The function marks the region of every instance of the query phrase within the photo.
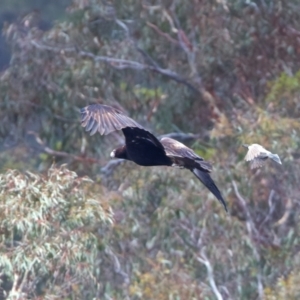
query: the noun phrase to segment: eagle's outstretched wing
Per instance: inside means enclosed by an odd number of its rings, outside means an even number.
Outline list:
[[[126,127],[135,127],[143,129],[143,127],[132,119],[124,114],[122,111],[117,109],[110,106],[99,104],[94,104],[85,107],[81,109],[81,125],[92,135],[98,132],[102,135],[106,135],[114,131],[120,130]]]

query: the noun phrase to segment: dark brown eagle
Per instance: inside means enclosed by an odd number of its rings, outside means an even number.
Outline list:
[[[146,130],[139,124],[132,119],[123,114],[123,112],[110,106],[99,104],[93,104],[81,109],[81,125],[92,135],[98,132],[102,135],[106,135],[114,131],[122,130],[125,137],[125,145],[122,146],[112,151],[110,156],[113,158],[118,158],[132,161],[141,166],[174,166],[188,169],[208,188],[223,205],[227,212],[226,203],[221,194],[218,188],[212,179],[209,174],[212,170],[212,165],[199,156],[191,149],[187,147],[183,144],[171,138],[164,137],[159,140],[152,134]]]

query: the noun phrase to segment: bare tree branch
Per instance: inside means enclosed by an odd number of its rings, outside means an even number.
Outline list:
[[[111,249],[107,247],[105,250],[105,253],[111,257],[113,261],[114,265],[114,269],[115,273],[116,273],[122,276],[126,285],[127,285],[131,282],[130,281],[128,274],[122,270],[120,262],[116,255],[115,255]]]
[[[36,132],[30,131],[29,130],[28,134],[33,135],[37,144],[38,144],[40,149],[44,152],[51,155],[59,157],[64,157],[69,158],[74,160],[83,162],[88,163],[96,163],[100,164],[102,163],[100,160],[92,158],[74,155],[63,151],[57,151],[50,148],[46,146]]]
[[[34,40],[32,40],[31,43],[32,45],[41,50],[45,50],[62,53],[69,52],[76,52],[82,57],[86,57],[91,59],[95,61],[101,61],[105,62],[109,64],[113,67],[117,69],[124,69],[145,70],[149,70],[158,73],[167,77],[177,82],[185,85],[189,88],[195,93],[200,94],[199,89],[175,72],[171,70],[162,68],[155,63],[152,65],[144,64],[134,61],[103,56],[94,55],[93,53],[81,50],[77,51],[76,47],[61,48],[47,45],[41,44]],[[140,50],[141,53],[145,53],[141,48]]]
[[[262,239],[257,229],[249,211],[246,205],[246,202],[239,192],[236,184],[235,181],[232,181],[233,188],[236,195],[239,200],[240,201],[245,212],[247,217],[246,226],[248,232],[250,236],[254,236],[258,238],[258,239]],[[256,246],[252,241],[250,238],[250,240],[253,252],[254,255],[258,264],[257,276],[258,286],[258,292],[260,299],[264,299],[264,292],[262,282],[262,278],[260,269],[259,265],[260,261],[260,254]]]
[[[209,283],[211,287],[213,292],[218,300],[223,300],[223,298],[217,287],[214,277],[213,269],[205,253],[205,248],[202,248],[201,252],[201,256],[197,255],[196,254],[196,258],[200,263],[204,264],[207,270],[208,277]]]
[[[197,76],[198,78],[200,77],[197,70],[195,60],[196,56],[195,55],[195,49],[196,49],[190,41],[183,29],[181,28],[180,23],[176,15],[174,7],[173,7],[170,14],[168,14],[173,23],[176,24],[177,27],[175,31],[173,31],[177,33],[178,40],[180,45],[182,49],[185,53],[191,70],[192,76]]]
[[[37,260],[37,258],[35,257],[26,270],[24,274],[20,284],[18,288],[18,290],[19,290],[21,294],[23,289],[23,288],[28,278],[29,273],[33,267]]]
[[[274,225],[275,226],[279,226],[284,224],[288,219],[293,210],[293,203],[291,199],[289,198],[288,197],[287,202],[285,207],[285,211],[283,215]]]
[[[247,207],[245,199],[241,196],[239,192],[236,184],[234,180],[233,179],[232,183],[236,196],[242,205],[243,208],[247,218],[247,228],[250,235],[259,235],[259,234],[256,228],[250,213]]]
[[[124,159],[112,159],[114,160],[110,160],[106,165],[101,168],[101,172],[104,173],[105,176],[110,176],[119,165],[123,162],[124,162]]]
[[[159,136],[158,138],[160,139],[164,137],[167,137],[175,139],[183,143],[189,142],[198,139],[200,136],[200,134],[187,133],[177,132],[171,132],[173,133],[164,134]]]

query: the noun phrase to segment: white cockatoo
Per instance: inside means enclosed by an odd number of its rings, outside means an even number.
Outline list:
[[[267,159],[270,158],[279,164],[282,164],[280,159],[278,155],[274,154],[267,150],[265,148],[258,144],[246,145],[248,144],[243,144],[244,147],[248,148],[248,151],[245,157],[245,160],[250,162],[251,169],[262,167],[262,166]]]

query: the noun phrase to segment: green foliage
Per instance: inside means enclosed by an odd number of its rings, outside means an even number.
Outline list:
[[[265,290],[265,299],[268,300],[294,300],[299,299],[300,295],[300,291],[299,282],[300,282],[299,273],[297,270],[295,270],[285,278],[283,276],[278,279],[274,287],[270,288],[271,287],[267,287]]]
[[[281,94],[285,92],[289,92],[291,94],[296,92],[299,91],[300,85],[300,71],[298,71],[294,76],[290,76],[286,73],[282,73],[275,81],[270,83],[271,89],[267,98],[268,101],[274,101]]]
[[[273,114],[259,108],[256,108],[257,114],[256,112],[255,120],[251,119],[244,118],[240,120],[240,124],[243,130],[239,137],[240,142],[242,143],[246,141],[250,144],[255,142],[256,143],[263,144],[267,146],[275,148],[279,146],[277,141],[281,141],[281,144],[289,145],[289,150],[295,149],[300,141],[297,133],[300,128],[300,123],[297,119],[286,117],[281,117],[273,113]],[[252,130],[249,133],[249,128]]]
[[[64,289],[74,288],[79,284],[93,280],[96,273],[95,264],[99,249],[103,248],[105,244],[104,240],[99,240],[99,229],[111,227],[113,220],[113,216],[105,195],[101,197],[92,192],[93,183],[88,177],[79,178],[74,172],[68,170],[63,166],[56,169],[53,165],[46,176],[37,175],[29,172],[24,173],[14,170],[9,170],[0,176],[0,204],[1,208],[0,219],[1,237],[0,241],[1,249],[0,264],[3,276],[13,283],[12,293],[19,299],[25,290],[27,294],[53,293],[66,294],[63,290],[55,290],[59,281],[64,282]],[[82,288],[78,289],[83,293]]]
[[[198,299],[200,295],[203,296],[203,291],[197,284],[196,280],[192,280],[185,276],[185,270],[180,269],[180,262],[177,266],[172,266],[172,262],[163,257],[162,253],[158,252],[157,256],[154,260],[150,262],[151,266],[151,270],[142,274],[137,271],[134,275],[134,281],[129,290],[130,296],[139,299],[156,299],[160,300],[177,299]]]
[[[266,98],[267,103],[271,103],[272,109],[279,109],[285,115],[291,117],[298,118],[300,115],[300,109],[299,105],[300,97],[299,99],[300,83],[300,70],[295,75],[291,76],[285,73],[283,73],[275,80],[269,83],[270,90]]]

